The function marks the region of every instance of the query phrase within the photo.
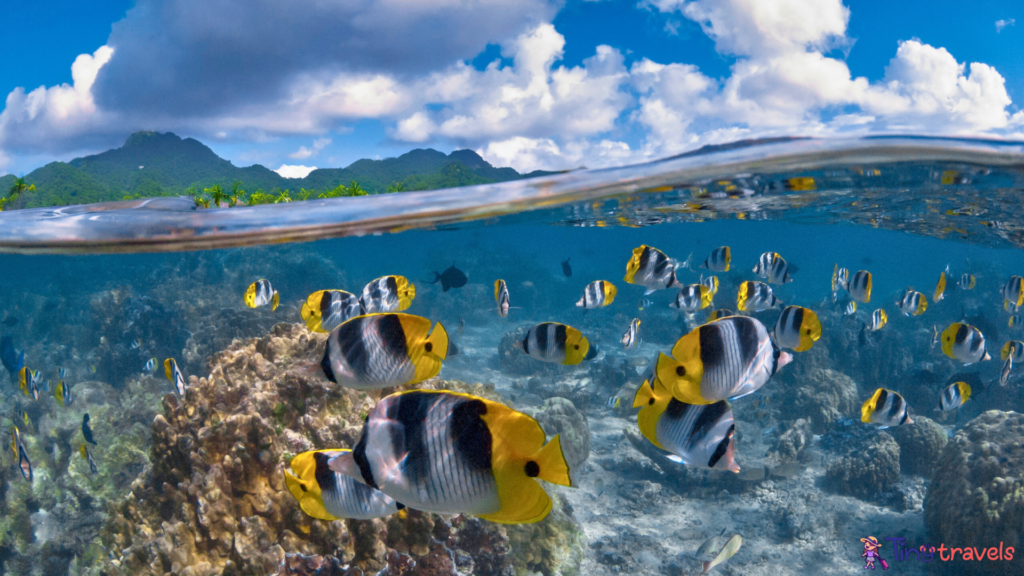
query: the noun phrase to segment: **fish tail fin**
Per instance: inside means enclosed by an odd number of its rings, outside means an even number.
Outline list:
[[[271,301],[272,311],[276,310],[279,304],[279,292],[275,290]]]
[[[164,361],[165,376],[169,380],[173,380],[173,372],[172,367],[173,363],[173,359],[169,358]]]
[[[653,390],[649,381],[645,380],[637,390],[633,400],[632,408],[641,408],[650,404],[654,397]]]
[[[426,341],[432,344],[432,349],[442,360],[446,358],[449,353],[450,348],[455,345],[450,341],[446,328],[439,322],[438,322]]]
[[[537,477],[548,482],[564,486],[572,487],[572,482],[570,476],[570,470],[562,449],[559,435],[555,435],[552,439],[539,450],[533,457],[533,461],[539,465],[539,471]]]
[[[441,275],[437,272],[436,271],[431,273],[435,274],[434,275],[434,279],[432,280],[424,280],[424,282],[435,284],[441,279]]]

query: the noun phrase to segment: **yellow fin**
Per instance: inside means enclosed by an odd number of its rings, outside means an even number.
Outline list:
[[[627,262],[626,273],[623,280],[627,283],[633,284],[635,275],[639,268],[640,256],[647,247],[645,244],[633,249],[631,259]]]
[[[399,319],[404,335],[408,357],[415,367],[414,378],[406,384],[414,384],[432,377],[438,374],[441,368],[443,359],[446,357],[449,344],[448,336],[444,327],[439,322],[431,333],[431,321],[426,318],[409,314],[391,313]]]
[[[173,373],[174,361],[171,357],[165,360],[164,365],[165,371],[165,375],[167,379],[173,381]]]
[[[634,399],[634,408],[640,408],[637,418],[638,427],[642,435],[658,448],[665,449],[657,440],[656,428],[658,420],[671,400],[671,396],[658,379],[652,384],[645,380]]]
[[[279,292],[275,291],[271,301],[272,311],[276,310],[279,304]]]
[[[944,330],[941,335],[941,345],[943,353],[951,358],[956,359],[953,349],[957,333],[960,329],[961,323],[953,323]]]
[[[965,382],[958,382],[957,385],[964,403],[966,403],[970,397],[971,393],[971,388],[969,384]]]
[[[653,402],[654,398],[653,390],[649,381],[645,380],[636,391],[633,401],[632,408],[641,408],[648,405]]]
[[[871,423],[870,417],[876,408],[877,402],[883,390],[882,388],[878,388],[875,392],[862,406],[861,411],[862,412],[861,419],[862,423]]]
[[[923,314],[926,310],[928,306],[928,302],[925,295],[921,293],[920,301],[916,311],[914,315],[919,315]]]
[[[753,283],[749,281],[745,281],[740,285],[737,297],[737,308],[741,311],[746,311],[746,305],[749,299],[749,293],[752,289]]]
[[[499,301],[500,292],[500,288],[503,281],[503,280],[500,279],[495,281],[494,286],[494,297],[496,301]]]
[[[85,443],[81,443],[79,451],[83,459],[87,459],[87,448]]]
[[[655,372],[656,379],[661,381],[674,398],[687,404],[702,405],[711,404],[716,401],[706,399],[701,395],[700,382],[702,371],[697,371],[696,377],[686,369],[686,364],[674,358],[661,353],[658,359]]]
[[[702,285],[700,286],[701,296],[701,309],[705,308],[711,305],[714,293],[709,287]]]
[[[617,294],[617,288],[611,283],[607,281],[603,281],[604,293],[604,306],[610,305],[614,300]]]
[[[300,453],[291,459],[290,465],[292,472],[284,471],[285,481],[289,491],[299,504],[300,508],[307,514],[312,517],[328,521],[339,519],[327,512],[323,504],[321,490],[315,476],[316,472],[315,452],[345,452],[349,450],[320,450]]]
[[[414,284],[409,283],[408,279],[403,276],[396,276],[395,277],[397,288],[397,295],[399,300],[398,311],[401,311],[409,308],[416,295],[416,290]]]
[[[322,299],[326,294],[327,290],[320,290],[309,295],[300,310],[300,314],[308,329],[314,332],[324,332],[321,326],[321,322],[322,318],[320,312]]]
[[[808,350],[813,346],[816,341],[820,339],[822,332],[822,327],[816,313],[809,309],[803,308],[803,316],[800,328],[800,345],[793,350],[800,352]]]

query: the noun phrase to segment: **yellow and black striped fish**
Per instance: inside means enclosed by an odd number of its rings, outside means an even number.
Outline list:
[[[902,313],[906,316],[917,316],[923,314],[927,308],[928,304],[926,296],[922,293],[910,288],[907,288],[896,304]]]
[[[254,308],[270,304],[273,311],[279,306],[279,295],[277,291],[273,289],[269,280],[264,279],[260,279],[249,286],[244,295],[244,302],[249,308]]]
[[[746,312],[753,312],[766,310],[781,305],[782,301],[775,296],[770,286],[762,282],[754,281],[746,281],[740,284],[737,296],[737,306],[738,310]]]
[[[724,273],[729,271],[731,259],[731,251],[729,246],[721,246],[714,249],[701,266],[714,272]]]
[[[576,306],[589,310],[610,305],[614,300],[617,293],[616,287],[610,282],[602,280],[597,280],[587,285],[581,298],[576,304]]]
[[[499,316],[503,318],[508,316],[510,305],[510,301],[509,294],[506,282],[501,279],[495,280],[494,289],[494,295],[496,302]]]
[[[633,408],[640,408],[638,423],[641,433],[654,445],[673,454],[672,460],[688,465],[739,472],[740,468],[735,461],[735,425],[732,411],[728,403],[724,400],[708,404],[696,405],[679,402],[656,378],[653,384],[645,380],[634,396]]]
[[[872,314],[869,324],[865,326],[866,330],[873,331],[877,331],[883,328],[887,323],[888,316],[884,309],[876,309]]]
[[[328,463],[333,458],[352,451],[345,449],[330,449],[304,452],[293,457],[290,463],[291,470],[284,473],[287,487],[303,511],[312,517],[327,521],[332,521],[344,518],[361,519],[379,518],[391,515],[404,507],[382,492],[344,474],[330,470]]]
[[[328,461],[329,469],[357,479],[413,509],[442,514],[471,514],[493,522],[508,524],[531,523],[544,519],[552,509],[552,501],[536,479],[571,487],[570,472],[557,435],[547,442],[545,432],[536,420],[499,403],[472,395],[443,391],[412,390],[393,394],[379,401],[367,417],[357,443],[351,452],[343,452]]]
[[[670,306],[684,312],[691,313],[706,308],[712,304],[713,293],[707,286],[700,284],[691,284],[681,288],[679,292]]]
[[[177,394],[182,398],[185,394],[185,388],[186,382],[176,362],[173,358],[167,358],[164,363],[165,375],[174,387]]]
[[[860,270],[851,276],[847,284],[847,291],[854,300],[862,303],[866,303],[870,302],[872,285],[872,276],[870,272],[864,270]]]
[[[943,352],[949,357],[960,361],[966,364],[989,360],[990,356],[986,350],[985,339],[981,331],[975,327],[965,323],[953,323],[942,332],[941,339]]]
[[[770,284],[784,284],[792,281],[788,264],[784,258],[779,254],[774,252],[765,252],[760,257],[758,262],[752,271],[759,276],[767,279]]]
[[[719,281],[717,276],[708,276],[706,279],[702,274],[699,283],[707,287],[711,292],[712,296],[716,295],[718,291],[719,287]]]
[[[61,407],[69,407],[72,403],[72,399],[70,387],[67,383],[62,380],[60,380],[54,389],[54,396]]]
[[[27,451],[22,440],[20,432],[16,426],[12,426],[12,436],[11,447],[14,454],[14,461],[25,479],[31,483],[33,478],[33,473],[32,466],[27,454]]]
[[[1002,294],[1004,298],[1004,307],[1009,310],[1009,303],[1019,308],[1024,305],[1024,280],[1021,276],[1013,275],[1007,282],[1002,289]]]
[[[810,349],[821,336],[822,330],[820,322],[815,312],[809,309],[798,306],[788,306],[781,313],[774,330],[775,340],[779,347],[788,348],[800,352]]]
[[[1024,359],[1024,342],[1011,340],[1006,342],[1002,348],[1000,354],[1004,363],[1000,373],[1000,377],[999,381],[1000,385],[1005,385],[1008,379],[1014,363],[1018,363]]]
[[[879,429],[884,429],[905,424],[910,424],[914,422],[909,416],[907,403],[901,395],[893,391],[880,388],[862,405],[861,411],[862,413],[861,422],[879,424]]]
[[[662,252],[656,248],[644,245],[633,249],[632,257],[627,264],[624,279],[625,283],[641,285],[647,288],[645,294],[650,294],[657,290],[670,288],[678,284],[675,271],[679,264],[676,260],[668,257]]]
[[[98,473],[98,469],[97,468],[91,452],[85,443],[82,443],[79,450],[82,457],[88,464],[90,471],[90,473],[94,475]]]
[[[359,297],[347,291],[336,289],[320,290],[309,295],[301,307],[300,314],[308,329],[314,332],[327,333],[348,320],[363,313]]]
[[[857,302],[851,299],[847,304],[844,310],[844,315],[855,315],[857,308]]]
[[[363,289],[360,296],[360,303],[364,314],[399,312],[408,309],[416,295],[415,285],[408,282],[406,277],[395,275],[391,275],[375,279],[367,284]]]
[[[431,321],[427,318],[401,313],[387,313],[358,316],[349,320],[330,333],[320,365],[327,379],[348,388],[360,390],[370,390],[421,382],[438,374],[449,351],[449,338],[444,326],[438,322],[431,331]]]
[[[774,373],[792,360],[792,355],[779,349],[772,341],[765,326],[755,318],[743,316],[732,316],[699,326],[678,340],[671,351],[671,356],[660,354],[656,368],[657,376],[676,399],[688,404],[710,404],[720,400],[738,398],[754,392],[763,386]]]
[[[939,408],[942,412],[956,409],[963,405],[969,398],[971,394],[971,387],[965,382],[960,381],[949,385],[940,393]]]
[[[976,285],[976,279],[974,275],[966,273],[964,273],[961,277],[957,284],[960,289],[967,290],[973,290]]]
[[[838,264],[835,264],[831,282],[833,297],[833,301],[836,301],[839,288],[846,291],[849,279],[849,272],[847,268],[842,268],[838,267]]]
[[[571,365],[578,364],[587,357],[590,350],[589,340],[577,329],[563,324],[552,322],[545,322],[531,328],[520,345],[522,350],[531,357],[541,361]]]

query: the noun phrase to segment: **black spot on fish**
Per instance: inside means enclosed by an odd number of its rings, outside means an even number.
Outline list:
[[[473,468],[485,470],[490,470],[491,466],[492,446],[492,436],[486,424],[481,417],[487,413],[486,404],[480,400],[473,399],[459,402],[452,410],[452,418],[451,425],[455,450],[462,455]]]
[[[562,262],[562,267],[563,273],[565,277],[572,277],[572,269],[569,263],[570,258],[566,258],[566,260]]]
[[[686,372],[685,367],[681,365],[676,368],[676,372],[677,376],[681,376],[679,377],[685,376]]]
[[[462,288],[468,281],[467,275],[453,265],[442,273],[434,272],[435,278],[427,282],[435,284],[440,280],[443,292],[447,292],[450,288]]]
[[[424,347],[426,352],[431,352],[433,347],[432,343],[428,342],[427,342]]]
[[[536,462],[531,460],[526,463],[525,468],[525,472],[528,477],[534,478],[538,476],[540,472],[539,466]]]

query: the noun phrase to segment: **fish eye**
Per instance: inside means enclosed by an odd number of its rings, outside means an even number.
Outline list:
[[[681,377],[686,375],[686,370],[684,366],[677,366],[676,371],[677,375]]]
[[[531,460],[526,463],[525,468],[525,472],[527,476],[533,478],[538,476],[540,472],[540,468],[536,461]]]
[[[431,352],[433,347],[432,343],[428,342],[425,345],[425,351],[427,352]]]

